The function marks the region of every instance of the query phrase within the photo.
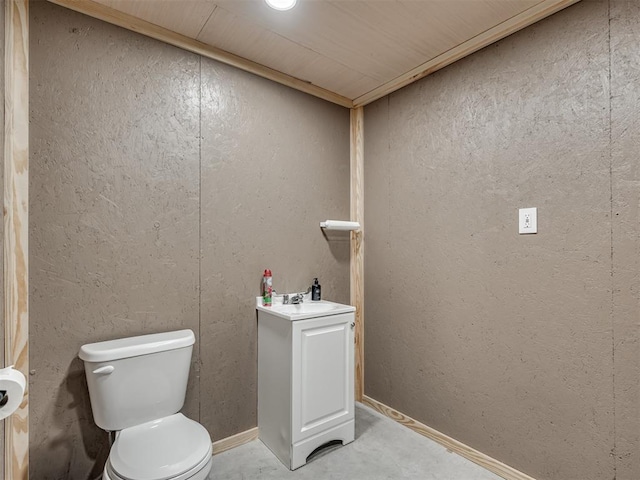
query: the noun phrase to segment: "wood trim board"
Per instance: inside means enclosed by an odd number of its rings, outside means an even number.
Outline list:
[[[13,365],[28,379],[29,358],[28,343],[29,312],[28,257],[28,203],[29,167],[29,59],[28,0],[5,0],[5,83],[4,182],[4,292],[5,366]],[[24,397],[17,411],[5,420],[4,476],[9,480],[27,480],[29,475],[29,402],[27,381]]]
[[[565,8],[581,0],[544,0],[523,12],[468,40],[389,81],[354,99],[348,98],[303,80],[291,76],[178,33],[109,7],[91,0],[47,0],[56,4],[164,42],[235,67],[348,108],[364,106],[375,101],[497,41]]]
[[[152,38],[248,72],[320,98],[333,103],[349,108],[353,106],[353,102],[349,99],[305,81],[288,75],[191,38],[114,9],[91,0],[47,0],[53,3]]]
[[[248,430],[220,440],[213,443],[213,455],[216,455],[228,450],[235,448],[250,442],[258,438],[258,426]]]
[[[508,36],[565,8],[576,3],[581,0],[544,0],[544,1],[480,34],[407,72],[400,76],[353,100],[354,107],[364,106],[400,89],[477,51]]]
[[[459,455],[475,463],[489,471],[507,480],[535,480],[534,478],[509,466],[450,437],[426,425],[419,422],[384,404],[365,395],[363,399],[362,403],[372,408],[378,412],[445,447],[446,449]]]
[[[351,109],[350,116],[350,220],[360,222],[360,229],[351,232],[350,247],[350,303],[357,308],[355,309],[355,401],[362,401],[364,389],[364,241],[364,108]]]

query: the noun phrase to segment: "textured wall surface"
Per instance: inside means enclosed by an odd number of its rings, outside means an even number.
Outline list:
[[[260,288],[261,272],[266,268],[273,269],[275,289],[281,292],[304,291],[316,276],[320,278],[325,298],[349,303],[349,235],[344,235],[327,241],[319,228],[319,220],[327,218],[349,218],[349,127],[347,110],[211,61],[202,59],[202,206],[201,325],[202,399],[217,405],[215,409],[201,409],[201,420],[218,439],[256,425],[256,346],[255,297]]]
[[[31,11],[31,211],[30,244],[31,314],[30,326],[31,368],[36,372],[31,378],[31,474],[33,478],[85,478],[97,476],[108,448],[105,436],[93,423],[82,363],[76,356],[82,344],[114,338],[182,328],[198,331],[199,167],[199,57],[42,2],[34,2]],[[193,369],[186,413],[198,417],[197,367]]]
[[[638,210],[638,92],[639,10],[636,2],[612,2],[611,57],[609,53],[609,1],[586,0],[365,108],[366,287],[365,393],[485,453],[542,480],[640,479],[638,464]],[[518,236],[517,208],[538,206],[539,235]]]
[[[640,167],[638,160],[640,149],[640,69],[640,3],[634,0],[611,0],[611,100],[612,206],[613,302],[612,307],[615,355],[615,424],[616,438],[615,455],[617,480],[635,479],[640,478],[640,320]]]
[[[31,477],[41,479],[96,478],[108,453],[107,436],[93,424],[83,368],[76,356],[82,343],[180,328],[192,328],[197,335],[185,413],[203,423],[216,440],[255,426],[256,319],[254,302],[263,268],[273,268],[276,289],[305,289],[314,275],[323,280],[326,298],[348,301],[348,241],[326,241],[317,225],[325,217],[347,218],[349,197],[348,111],[152,40],[44,2],[31,3],[31,199],[30,259],[31,295],[30,345],[31,349]]]
[[[640,479],[638,365],[640,179],[636,157],[640,144],[637,112],[640,105],[640,6],[634,0],[586,0],[366,108],[366,393],[480,450],[542,480]],[[82,343],[167,329],[192,328],[197,337],[185,412],[208,427],[214,441],[255,426],[256,340],[254,302],[262,269],[271,268],[279,291],[301,290],[319,275],[325,298],[348,302],[348,236],[322,237],[318,220],[348,217],[348,111],[239,71],[42,2],[31,3],[31,369],[31,477],[40,479],[93,478],[99,473],[107,451],[106,435],[93,425],[82,364],[75,356]],[[517,236],[517,207],[539,207],[539,235]]]

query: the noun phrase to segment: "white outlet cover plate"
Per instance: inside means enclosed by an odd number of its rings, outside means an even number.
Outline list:
[[[533,207],[534,208],[519,208],[519,234],[537,234],[537,208]]]

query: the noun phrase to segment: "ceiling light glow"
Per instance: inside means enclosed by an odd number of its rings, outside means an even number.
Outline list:
[[[284,11],[293,8],[296,4],[298,0],[265,0],[268,6],[276,10]]]

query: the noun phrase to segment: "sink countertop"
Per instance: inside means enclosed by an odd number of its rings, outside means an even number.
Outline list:
[[[281,296],[274,297],[272,306],[262,306],[262,297],[256,297],[256,309],[292,321],[354,312],[355,308],[354,306],[337,303],[325,300],[315,301],[307,300],[303,303],[299,304],[283,304]]]

